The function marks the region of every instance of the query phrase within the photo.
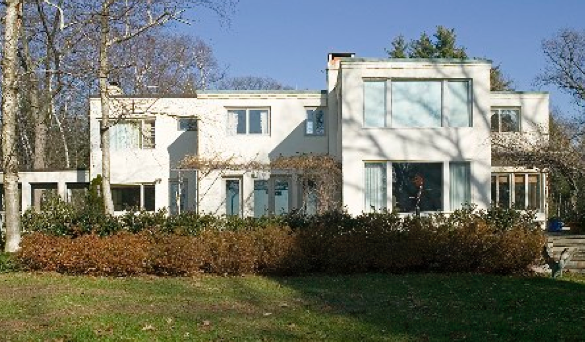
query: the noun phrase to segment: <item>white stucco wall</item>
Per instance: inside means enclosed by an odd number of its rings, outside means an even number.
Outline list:
[[[340,76],[337,81],[343,83],[339,105],[342,113],[342,137],[341,142],[344,184],[343,189],[343,202],[351,214],[360,214],[364,209],[364,161],[392,161],[437,162],[443,163],[443,207],[446,211],[450,207],[449,198],[448,161],[469,161],[471,165],[471,199],[480,207],[488,207],[490,200],[490,141],[489,110],[490,106],[489,73],[491,64],[486,61],[443,62],[418,60],[418,61],[347,59],[341,59],[340,64]],[[398,79],[469,79],[472,83],[472,127],[458,128],[441,127],[437,128],[363,128],[364,107],[363,90],[364,78]],[[388,178],[388,203],[391,203],[391,174]]]
[[[156,209],[169,206],[169,179],[177,176],[169,170],[177,167],[176,162],[185,156],[198,154],[207,158],[223,160],[230,160],[235,163],[259,162],[266,163],[279,155],[292,156],[305,153],[328,154],[331,147],[329,138],[331,127],[326,122],[326,136],[310,136],[305,134],[306,107],[326,107],[328,98],[319,91],[231,92],[200,92],[197,98],[117,98],[112,101],[124,104],[118,105],[116,113],[122,113],[129,118],[138,118],[143,117],[155,119],[156,145],[155,149],[130,149],[111,151],[111,184],[126,184],[155,183]],[[242,174],[227,171],[216,180],[218,174],[211,174],[199,184],[201,194],[205,192],[200,201],[198,209],[202,212],[225,213],[224,199],[225,195],[224,176],[238,176],[243,179],[242,190],[244,198],[249,198],[253,192],[253,183],[250,172]],[[228,133],[228,109],[262,108],[270,110],[269,127],[269,135],[237,135]],[[91,178],[101,173],[101,152],[99,140],[99,130],[100,104],[98,99],[91,99]],[[195,139],[182,139],[187,132],[179,131],[177,121],[180,117],[194,117],[198,119],[198,129]],[[188,179],[190,202],[194,204],[197,183],[195,179]],[[134,113],[129,112],[126,108],[133,108]]]

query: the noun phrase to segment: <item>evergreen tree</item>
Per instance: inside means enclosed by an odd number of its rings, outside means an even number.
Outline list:
[[[391,42],[392,46],[392,50],[385,49],[390,58],[406,58],[407,56],[408,45],[405,40],[403,35],[399,35]]]
[[[436,51],[435,46],[432,42],[429,36],[424,31],[418,40],[412,41],[410,45],[411,49],[409,53],[409,57],[414,58],[432,58],[436,57]]]
[[[423,32],[418,40],[405,41],[404,36],[400,35],[393,40],[391,49],[384,49],[390,58],[443,58],[464,59],[468,58],[465,48],[457,46],[455,30],[447,28],[443,26],[438,26],[432,40],[427,33]],[[512,90],[512,81],[505,76],[501,70],[499,65],[492,67],[490,74],[490,90],[495,91]]]

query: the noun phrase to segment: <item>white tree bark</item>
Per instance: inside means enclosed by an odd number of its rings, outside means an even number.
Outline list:
[[[18,187],[18,165],[16,128],[18,111],[18,68],[17,53],[22,13],[22,0],[5,0],[6,12],[4,20],[5,25],[4,38],[4,48],[2,60],[2,146],[3,158],[2,163],[4,175],[5,211],[6,237],[5,252],[16,252],[20,247],[21,234],[19,205],[20,201]]]
[[[100,132],[102,159],[102,184],[101,188],[104,205],[104,210],[106,214],[113,214],[114,210],[110,184],[110,148],[109,129],[110,103],[108,89],[109,64],[108,55],[108,51],[110,28],[109,23],[110,7],[112,4],[112,0],[104,0],[102,3],[102,8],[100,22],[100,43],[99,47],[100,51],[99,58],[99,83],[101,107],[101,117]]]

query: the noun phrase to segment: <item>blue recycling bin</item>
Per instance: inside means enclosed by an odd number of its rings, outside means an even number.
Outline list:
[[[562,231],[563,223],[560,219],[556,218],[553,218],[549,220],[548,226],[548,230],[551,232],[558,232]]]

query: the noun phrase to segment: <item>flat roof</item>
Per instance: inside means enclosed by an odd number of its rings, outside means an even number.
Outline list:
[[[492,61],[487,59],[481,58],[470,58],[466,59],[448,58],[381,58],[347,57],[342,57],[338,59],[342,62],[347,63],[379,62],[402,63],[420,63],[443,64],[492,64]]]
[[[521,94],[534,95],[547,95],[550,93],[547,91],[521,91],[510,90],[506,91],[491,91],[491,94],[503,95],[514,94],[523,95]]]
[[[272,95],[327,95],[327,90],[201,90],[194,94],[130,94],[110,95],[109,98],[196,98],[201,95]],[[89,97],[91,98],[99,98],[99,95],[94,94]]]

